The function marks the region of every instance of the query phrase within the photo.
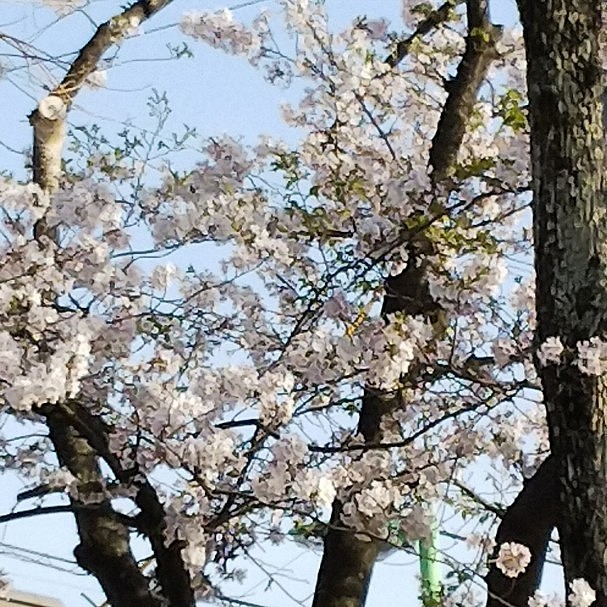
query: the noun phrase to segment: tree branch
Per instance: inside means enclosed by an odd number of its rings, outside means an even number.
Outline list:
[[[445,177],[451,169],[464,136],[467,120],[491,61],[495,55],[494,44],[500,30],[490,25],[484,0],[468,0],[468,32],[465,51],[446,103],[432,144],[430,160],[435,179]],[[312,607],[358,607],[364,605],[373,566],[379,553],[380,542],[360,539],[351,529],[337,529],[341,520],[342,502],[334,500],[329,529],[324,539],[324,547]],[[423,260],[433,253],[434,244],[422,233],[408,244],[409,258],[406,268],[398,275],[387,278],[381,314],[384,318],[393,312],[402,312],[407,315],[423,315],[433,326],[436,334],[443,332],[447,325],[442,308],[432,299],[426,275],[426,265]],[[367,387],[364,392],[358,426],[366,444],[381,444],[381,422],[386,414],[403,405],[400,394],[382,393]],[[421,370],[413,368],[408,372],[408,378],[415,377]],[[405,40],[400,51],[403,57],[410,45]],[[395,66],[399,60],[398,48],[393,60]],[[421,23],[425,27],[430,27],[430,23]],[[476,26],[480,19],[481,27]]]
[[[413,42],[420,38],[450,19],[455,7],[463,2],[463,0],[447,0],[438,8],[430,12],[418,25],[415,31],[405,39],[398,42],[394,51],[384,61],[391,67],[395,67],[406,57]]]
[[[59,463],[67,468],[77,479],[79,497],[70,499],[78,530],[80,543],[73,552],[80,567],[96,577],[113,607],[160,607],[160,601],[154,597],[148,585],[148,580],[139,569],[130,548],[129,530],[122,522],[117,520],[110,501],[104,498],[94,504],[86,504],[91,495],[102,495],[103,490],[102,477],[95,452],[81,434],[64,419],[56,405],[48,405],[40,411],[46,418],[50,436],[56,451]]]
[[[86,409],[73,402],[40,407],[40,413],[45,417],[59,461],[77,478],[81,497],[71,499],[80,539],[75,554],[78,564],[98,579],[110,603],[115,607],[159,607],[161,602],[149,588],[147,577],[140,571],[130,548],[129,530],[117,517],[110,500],[105,499],[91,506],[86,504],[87,496],[102,493],[103,478],[98,462],[99,454],[106,457],[120,481],[133,481],[132,475],[122,469],[107,447],[107,434],[101,420],[92,416],[83,424],[79,416]],[[60,84],[43,99],[29,117],[33,130],[33,177],[36,184],[49,193],[58,188],[61,171],[61,157],[65,134],[65,121],[75,97],[108,49],[127,35],[128,31],[164,8],[172,0],[139,0],[128,8],[101,25],[81,50]],[[192,607],[194,600],[188,573],[181,558],[181,546],[176,540],[164,546],[164,510],[154,490],[147,481],[139,482],[135,501],[141,510],[137,520],[151,542],[157,562],[157,574],[167,602],[171,607]],[[46,238],[57,243],[56,229],[50,228],[43,217],[34,227],[34,238],[44,247]]]
[[[143,476],[138,474],[138,468],[125,470],[116,456],[111,452],[108,442],[108,430],[100,418],[92,415],[86,408],[76,401],[56,406],[60,407],[67,422],[81,433],[98,455],[104,459],[118,480],[126,485],[134,485],[137,489],[134,500],[141,512],[137,517],[137,529],[149,539],[156,562],[156,574],[164,594],[169,600],[171,607],[188,607],[194,603],[189,574],[181,556],[181,550],[184,546],[182,542],[165,537],[164,532],[166,525],[164,509],[154,488]]]
[[[516,578],[509,578],[503,575],[492,561],[486,579],[488,594],[486,607],[526,607],[529,599],[538,587],[541,579],[541,574],[552,529],[557,525],[560,512],[559,489],[556,462],[554,456],[549,456],[541,465],[535,475],[525,483],[522,490],[512,504],[506,509],[496,534],[496,552],[504,542],[515,542],[525,545],[531,551],[531,562],[525,571]]]
[[[73,513],[73,509],[72,505],[61,505],[38,507],[30,509],[8,513],[0,516],[0,524],[1,524],[24,518],[47,514],[62,513]]]
[[[465,495],[488,511],[501,518],[505,515],[506,511],[499,505],[488,501],[463,483],[454,478],[450,481],[456,487]]]
[[[51,191],[58,186],[61,172],[61,154],[65,137],[65,121],[75,97],[88,78],[96,69],[102,56],[115,44],[119,42],[128,34],[129,30],[146,20],[169,4],[173,0],[138,0],[133,5],[99,26],[89,41],[84,45],[63,79],[39,104],[29,117],[34,132],[33,141],[33,179],[42,189]],[[43,234],[46,228],[45,223],[38,223],[36,237]]]
[[[86,81],[89,75],[96,70],[102,56],[114,45],[118,43],[132,30],[167,6],[173,0],[139,0],[128,8],[99,26],[93,36],[81,50],[60,84],[50,94],[58,96],[63,100],[69,110],[74,98]]]
[[[41,506],[25,510],[11,512],[0,516],[0,524],[9,522],[20,519],[49,514],[64,513],[73,514],[76,509],[93,509],[97,506],[88,504],[66,504],[47,506]],[[126,525],[134,528],[138,528],[138,519],[114,511],[113,514],[116,520]]]
[[[488,4],[487,0],[467,0],[467,12],[468,32],[465,49],[455,77],[449,84],[449,93],[441,114],[430,152],[430,162],[435,180],[440,180],[448,176],[452,170],[480,87],[487,74],[488,68],[497,55],[495,46],[501,35],[503,28],[491,24],[489,20]]]

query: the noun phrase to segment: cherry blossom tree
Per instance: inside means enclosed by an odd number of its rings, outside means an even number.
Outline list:
[[[196,142],[192,165],[178,171],[170,161],[187,136],[162,139],[164,98],[151,99],[159,124],[154,153],[126,131],[113,143],[87,128],[67,136],[71,111],[81,87],[104,85],[103,58],[126,37],[138,35],[169,0],[139,0],[101,24],[29,116],[33,137],[30,181],[3,177],[0,272],[0,393],[3,418],[0,465],[21,474],[26,486],[2,521],[60,512],[72,513],[78,529],[77,564],[97,579],[112,606],[191,606],[199,599],[230,603],[224,583],[240,576],[237,559],[256,543],[297,541],[322,549],[313,607],[363,606],[374,564],[385,549],[421,551],[432,535],[438,509],[440,532],[456,544],[438,551],[446,577],[440,593],[420,595],[426,605],[547,605],[538,588],[554,527],[559,529],[570,605],[604,605],[604,503],[602,374],[604,370],[602,236],[603,150],[600,1],[519,0],[523,30],[493,25],[487,0],[403,3],[403,24],[357,16],[341,31],[331,27],[323,2],[285,0],[246,23],[229,11],[185,13],[179,27],[186,38],[243,58],[269,82],[292,89],[295,101],[282,107],[284,122],[301,134],[297,146],[266,133],[249,145],[228,134]],[[65,20],[86,3],[48,0]],[[27,45],[11,38],[14,49],[31,58]]]

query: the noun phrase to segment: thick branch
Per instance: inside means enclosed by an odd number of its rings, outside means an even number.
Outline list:
[[[113,607],[160,607],[160,601],[154,597],[148,585],[148,580],[139,569],[129,544],[129,532],[123,523],[117,520],[110,501],[103,496],[103,485],[96,454],[82,435],[65,421],[52,404],[44,410],[52,442],[55,447],[60,464],[64,466],[77,478],[79,497],[70,499],[72,505],[80,539],[80,543],[74,551],[77,562],[84,569],[96,577]],[[97,500],[94,504],[88,503],[93,498]]]
[[[164,509],[154,488],[143,475],[138,474],[137,467],[125,470],[116,456],[111,452],[108,442],[108,431],[101,419],[90,414],[86,408],[74,401],[60,406],[66,422],[82,434],[97,454],[104,459],[118,480],[126,485],[134,485],[137,489],[134,500],[141,513],[136,517],[137,529],[147,537],[150,542],[156,562],[156,575],[163,593],[167,598],[171,607],[188,607],[194,603],[189,574],[184,564],[181,554],[183,542],[175,540],[168,542],[169,538],[165,537],[164,532],[166,525]]]
[[[455,7],[464,0],[447,0],[438,8],[430,12],[418,25],[415,31],[405,39],[398,42],[396,48],[393,53],[386,58],[385,62],[392,67],[396,66],[406,57],[413,42],[427,34],[443,23],[449,20]]]
[[[466,44],[466,49],[446,103],[431,149],[431,164],[435,178],[446,176],[455,160],[464,136],[467,120],[494,53],[494,43],[499,31],[489,24],[486,6],[477,0],[470,0],[468,4],[469,29]],[[325,537],[323,553],[312,607],[360,607],[364,604],[373,566],[379,552],[379,541],[359,539],[353,531],[343,528],[341,521],[342,505],[337,499],[333,505],[329,529]],[[401,274],[387,279],[385,285],[386,294],[381,308],[383,317],[395,312],[426,317],[432,324],[437,335],[446,329],[446,322],[442,309],[432,298],[425,275],[426,267],[422,260],[433,253],[433,244],[422,233],[417,240],[409,243],[409,258],[407,266]],[[367,388],[364,393],[358,427],[367,444],[381,443],[381,424],[383,417],[403,404],[400,396]],[[400,49],[404,56],[408,48],[406,41]],[[409,372],[409,379],[416,377],[416,369]],[[398,63],[398,50],[392,64]],[[432,26],[429,21],[424,27]],[[482,27],[477,25],[480,18]]]
[[[94,35],[81,50],[62,81],[50,94],[61,97],[69,110],[75,96],[82,87],[90,74],[96,70],[102,56],[114,45],[118,43],[132,30],[161,10],[171,2],[171,0],[139,0],[131,6],[98,27]]]
[[[468,34],[464,53],[459,65],[456,76],[449,84],[449,94],[440,118],[430,151],[430,161],[434,178],[438,180],[448,176],[452,170],[465,133],[467,124],[477,98],[478,91],[487,74],[490,64],[497,56],[495,45],[501,35],[502,29],[489,23],[487,0],[467,0]]]
[[[527,607],[529,596],[532,596],[539,585],[546,553],[552,530],[557,524],[560,511],[559,502],[559,489],[555,457],[551,456],[542,463],[536,474],[530,480],[526,481],[522,490],[503,516],[496,535],[496,551],[504,542],[514,542],[522,544],[529,548],[532,556],[530,564],[524,572],[516,578],[509,578],[503,575],[493,562],[485,579],[487,584],[488,595],[486,607]]]
[[[29,119],[34,131],[33,142],[33,167],[34,181],[45,190],[54,190],[58,185],[61,172],[61,156],[65,135],[65,121],[75,97],[90,75],[97,69],[100,59],[113,45],[121,41],[133,27],[137,26],[169,4],[172,0],[139,0],[131,6],[98,27],[91,39],[84,45],[62,81],[40,103],[37,109],[30,114]],[[39,237],[45,230],[44,222],[37,226]]]
[[[102,495],[103,479],[98,462],[99,455],[104,455],[120,481],[132,480],[131,476],[122,470],[107,448],[107,437],[102,421],[91,416],[84,424],[76,412],[86,411],[75,403],[44,406],[40,412],[46,419],[59,461],[78,479],[81,499],[71,499],[81,541],[75,552],[78,563],[97,578],[113,607],[157,607],[161,601],[149,590],[148,580],[139,569],[130,548],[129,530],[117,517],[110,500],[103,497],[91,507],[83,507],[94,494]],[[65,121],[75,97],[106,51],[126,36],[128,31],[161,10],[171,0],[139,0],[123,12],[99,26],[90,40],[82,49],[60,84],[44,99],[29,117],[33,130],[33,164],[34,182],[50,193],[58,187],[61,170],[61,156],[65,133]],[[135,500],[141,511],[137,521],[150,540],[157,560],[157,574],[169,607],[191,607],[194,603],[189,577],[180,555],[181,546],[177,541],[164,546],[164,511],[153,488],[145,481],[141,481]],[[57,242],[57,234],[42,219],[35,225],[34,236],[42,246],[45,238]]]
[[[488,0],[467,0],[467,18],[468,30],[472,33],[474,29],[480,28],[481,29],[486,29],[491,27],[489,24],[489,4]]]

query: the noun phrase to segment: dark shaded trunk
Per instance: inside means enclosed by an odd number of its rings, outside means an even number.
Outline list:
[[[96,461],[93,457],[103,460],[117,480],[125,486],[130,486],[136,489],[134,501],[140,511],[129,526],[134,528],[150,542],[156,566],[155,576],[164,599],[168,601],[167,605],[171,607],[191,607],[195,602],[189,574],[180,553],[186,542],[179,540],[173,540],[165,535],[166,525],[164,508],[155,489],[136,466],[127,470],[122,465],[118,457],[110,451],[108,440],[108,430],[102,419],[91,414],[83,404],[75,400],[65,403],[47,407],[44,411],[50,428],[57,425],[65,430],[57,435],[63,441],[56,444],[58,453],[63,453],[67,446],[69,454],[72,448],[66,439],[72,434],[78,438],[78,448],[90,455],[89,459],[78,457],[72,462],[70,470],[75,476],[97,474]],[[112,509],[109,500],[106,508],[96,511],[88,509],[87,521],[93,526],[95,522],[95,515],[112,516],[117,535],[128,535],[129,527],[118,527],[121,520]],[[109,581],[117,582],[117,589],[123,587],[120,576],[109,577]],[[125,569],[134,574],[132,568]]]
[[[380,542],[374,539],[357,537],[353,531],[344,526],[341,520],[342,505],[338,500],[334,500],[330,523],[324,542],[324,548],[312,607],[358,607],[364,605],[373,567],[379,552]],[[412,258],[405,269],[399,276],[388,279],[386,283],[386,295],[383,303],[382,316],[397,311],[402,311],[411,315],[424,313],[435,316],[438,308],[429,295],[422,270]],[[380,428],[383,416],[392,411],[401,404],[399,399],[392,394],[385,394],[367,387],[363,397],[358,426],[358,430],[367,443],[378,443],[381,438]]]
[[[604,181],[604,137],[602,121],[602,95],[604,86],[599,53],[599,37],[601,33],[601,0],[518,0],[527,52],[534,204],[534,224],[538,345],[551,336],[560,336],[567,349],[563,363],[540,369],[548,420],[552,452],[557,462],[562,516],[559,528],[566,581],[583,577],[597,592],[597,607],[607,606],[607,385],[605,377],[590,376],[580,371],[575,363],[576,343],[602,334],[606,329],[607,299],[607,232]]]
[[[495,49],[495,43],[501,34],[501,28],[489,24],[488,0],[467,0],[467,11],[468,33],[465,50],[459,65],[456,76],[449,84],[449,93],[439,121],[430,152],[430,166],[436,179],[441,179],[448,175],[455,162],[480,87],[484,80],[491,63],[497,56]]]
[[[504,576],[492,561],[486,579],[488,590],[487,607],[527,607],[529,598],[539,586],[546,553],[552,530],[557,524],[560,511],[559,496],[559,488],[556,471],[556,461],[551,455],[540,467],[534,476],[525,482],[522,490],[503,516],[495,536],[496,548],[494,559],[500,545],[507,542],[521,543],[529,548],[532,556],[530,564],[524,572],[515,579]]]
[[[83,436],[62,417],[59,410],[51,405],[46,410],[46,418],[50,437],[55,447],[60,464],[68,469],[77,479],[78,496],[71,499],[80,541],[74,552],[78,564],[98,580],[110,604],[114,607],[160,607],[161,601],[153,596],[146,578],[139,568],[130,548],[129,529],[118,520],[109,500],[103,496],[102,476],[97,461],[97,455]]]
[[[457,155],[472,108],[491,61],[495,56],[495,42],[501,31],[489,23],[486,0],[467,0],[467,11],[469,32],[464,53],[454,80],[432,144],[430,168],[436,181],[447,177]],[[330,524],[324,540],[324,548],[312,607],[362,607],[365,602],[373,566],[379,551],[379,542],[368,538],[360,539],[341,522],[342,505],[337,499],[333,506]],[[444,319],[440,309],[430,296],[423,261],[418,264],[419,258],[432,253],[432,244],[421,234],[409,246],[410,261],[400,275],[386,280],[382,316],[399,311],[407,315],[423,315],[433,324],[438,334],[445,329]],[[358,430],[368,443],[379,442],[381,421],[386,414],[402,405],[400,397],[391,393],[383,393],[367,388],[362,401]],[[452,3],[446,3],[421,24],[421,32],[430,31],[432,25],[439,23],[446,18]],[[395,55],[388,58],[389,65],[395,65],[402,59],[408,48],[403,46]]]
[[[318,575],[314,598],[312,607],[359,607],[365,605],[372,569],[379,552],[379,543],[373,540],[365,541],[357,538],[351,530],[345,528],[341,520],[342,505],[337,499],[333,505],[330,526],[325,537],[323,555]]]

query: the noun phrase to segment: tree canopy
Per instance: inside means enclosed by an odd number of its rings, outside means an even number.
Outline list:
[[[236,133],[200,137],[190,128],[167,133],[170,99],[155,90],[148,105],[156,129],[142,136],[134,124],[112,134],[93,124],[72,124],[71,115],[82,87],[103,86],[125,40],[133,46],[170,0],[139,0],[94,25],[92,37],[65,60],[0,30],[6,73],[51,65],[56,79],[40,95],[31,111],[32,150],[23,160],[28,179],[5,172],[0,183],[0,469],[18,473],[25,484],[0,522],[58,512],[71,513],[77,525],[76,565],[97,579],[111,606],[190,607],[197,600],[248,605],[225,589],[246,574],[241,561],[253,545],[299,543],[322,552],[313,607],[362,607],[375,562],[387,550],[405,550],[442,565],[441,587],[405,588],[406,604],[546,606],[538,587],[546,558],[560,559],[553,529],[559,529],[570,606],[606,605],[606,504],[604,375],[607,355],[602,316],[606,306],[602,16],[600,0],[519,0],[522,28],[495,25],[487,1],[404,2],[400,23],[354,14],[345,30],[333,27],[326,2],[282,0],[251,20],[239,20],[237,10],[187,12],[178,24],[186,43],[172,52],[184,62],[202,43],[238,57],[292,100],[281,107],[285,126],[298,134],[295,145],[270,132],[246,142]],[[86,2],[46,0],[64,21],[87,8]],[[200,95],[213,95],[200,76]],[[248,95],[236,80],[233,95]]]

